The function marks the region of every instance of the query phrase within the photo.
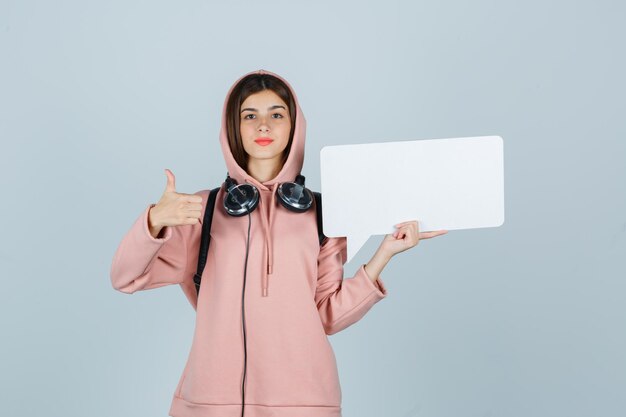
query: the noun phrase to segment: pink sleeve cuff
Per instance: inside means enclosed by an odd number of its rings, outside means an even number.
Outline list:
[[[367,282],[369,283],[371,288],[376,291],[376,292],[381,299],[387,296],[387,290],[383,281],[380,276],[379,276],[375,282],[372,282],[371,277],[367,273],[365,269],[365,264],[362,264],[360,268],[362,270],[362,274],[356,274],[361,275],[365,277]]]

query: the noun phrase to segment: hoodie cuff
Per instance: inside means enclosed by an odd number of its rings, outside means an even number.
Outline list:
[[[362,264],[360,269],[362,273],[356,274],[364,277],[364,278],[369,284],[372,290],[374,290],[381,299],[387,296],[387,290],[383,281],[380,276],[377,278],[376,282],[372,282],[371,277],[367,273],[365,266],[367,264]]]
[[[143,215],[143,219],[142,223],[143,223],[144,234],[148,237],[150,241],[159,243],[163,243],[168,240],[172,236],[172,232],[171,227],[165,226],[163,227],[164,231],[159,234],[164,233],[162,238],[155,238],[151,235],[148,224],[149,216],[149,210],[157,204],[150,204],[144,211]]]

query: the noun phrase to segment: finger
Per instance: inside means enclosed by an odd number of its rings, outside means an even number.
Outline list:
[[[415,224],[409,223],[405,223],[407,224],[398,224],[393,226],[397,228],[400,230],[407,230],[410,228],[414,228],[416,227]]]
[[[203,207],[202,204],[192,203],[194,204],[188,204],[184,206],[184,210],[185,212],[189,212],[200,211],[201,213]]]
[[[179,194],[182,198],[183,201],[190,203],[202,203],[203,199],[202,196],[194,194],[190,194],[180,193]]]
[[[412,244],[417,244],[419,241],[419,233],[418,233],[416,225],[414,223],[408,225],[406,230],[407,234],[407,241],[411,243]]]
[[[414,221],[408,221],[395,224],[396,227],[410,224],[414,224],[417,225],[417,220],[412,220]]]
[[[185,212],[185,215],[189,218],[200,218],[201,216],[201,210],[189,210]]]
[[[404,239],[411,240],[412,238],[412,231],[411,227],[407,225],[402,227],[396,232],[399,238]]]
[[[168,169],[164,169],[167,177],[166,189],[164,190],[167,192],[174,192],[176,191],[175,182],[175,177],[173,173]]]
[[[414,236],[418,236],[419,234],[419,225],[417,220],[413,220],[415,221],[410,221],[396,224],[395,227],[406,227],[412,230]]]
[[[199,223],[201,224],[202,222],[203,221],[199,218],[193,217],[188,217],[185,219],[183,224],[191,224],[191,225]]]
[[[398,236],[406,234],[407,226],[400,226],[396,225],[397,230],[394,232],[394,236]]]
[[[447,232],[438,231],[434,231],[432,232],[421,232],[420,235],[420,239],[426,239],[434,237],[448,233]]]

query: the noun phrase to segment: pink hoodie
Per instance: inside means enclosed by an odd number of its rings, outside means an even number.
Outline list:
[[[164,228],[163,238],[154,239],[148,231],[148,213],[153,204],[146,207],[123,238],[113,258],[110,274],[113,288],[128,294],[178,283],[196,311],[196,326],[190,354],[174,393],[169,415],[176,417],[234,417],[242,415],[242,383],[244,379],[244,319],[246,328],[245,417],[341,417],[341,391],[335,357],[327,336],[339,332],[361,319],[375,303],[386,297],[387,292],[380,277],[373,284],[362,264],[352,278],[344,279],[343,268],[346,258],[346,237],[330,237],[319,246],[315,206],[303,213],[291,212],[278,203],[275,191],[281,182],[295,181],[303,166],[306,122],[293,88],[281,77],[269,71],[259,70],[250,73],[266,73],[278,77],[288,85],[295,99],[297,112],[292,146],[286,163],[274,179],[260,183],[239,166],[231,153],[226,134],[226,103],[236,82],[231,87],[224,102],[220,142],[229,175],[240,184],[247,182],[255,185],[260,193],[260,205],[251,213],[250,242],[246,280],[244,317],[241,306],[249,215],[234,218],[223,209],[224,187],[218,193],[212,221],[210,246],[198,296],[193,281],[197,266],[202,223]],[[194,193],[202,196],[206,206],[209,189]]]

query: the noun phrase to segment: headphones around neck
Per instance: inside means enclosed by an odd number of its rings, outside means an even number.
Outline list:
[[[239,217],[254,211],[258,204],[259,200],[259,190],[252,184],[238,184],[236,180],[227,175],[225,183],[226,194],[224,198],[223,205],[226,212],[232,216]],[[295,182],[284,182],[279,185],[276,192],[282,205],[291,211],[299,213],[307,211],[312,205],[314,197],[311,191],[304,186],[306,178],[298,173]]]

